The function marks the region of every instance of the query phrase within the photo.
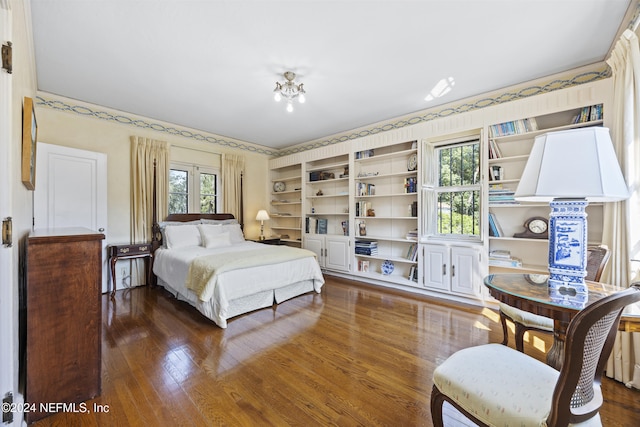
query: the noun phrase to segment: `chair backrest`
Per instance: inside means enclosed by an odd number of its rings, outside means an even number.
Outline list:
[[[601,245],[599,246],[589,246],[587,250],[587,264],[586,268],[587,274],[584,280],[594,281],[599,282],[603,271],[610,257],[610,251],[606,245]]]
[[[584,421],[596,415],[603,401],[600,386],[601,376],[613,346],[622,310],[628,305],[640,301],[640,285],[633,286],[597,301],[579,312],[572,320],[567,331],[564,359],[558,382],[554,391],[552,408],[547,422],[549,426],[563,426]]]

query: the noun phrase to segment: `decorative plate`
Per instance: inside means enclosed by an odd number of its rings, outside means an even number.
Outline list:
[[[417,168],[417,154],[413,153],[409,158],[407,163],[407,167],[408,171],[415,171]]]
[[[385,260],[382,264],[381,269],[383,274],[386,275],[390,275],[394,270],[394,266],[393,262],[389,260]]]
[[[276,181],[273,186],[274,192],[281,192],[285,191],[286,187],[285,183],[281,181]]]

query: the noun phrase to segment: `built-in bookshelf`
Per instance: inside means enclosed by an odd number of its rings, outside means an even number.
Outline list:
[[[305,180],[305,233],[312,234],[349,235],[349,163],[347,155],[335,157],[306,163]]]
[[[514,196],[536,136],[549,132],[591,126],[601,126],[603,122],[603,112],[602,103],[564,111],[506,122],[489,126],[487,186],[486,195],[488,203],[487,236],[489,240],[488,255],[489,272],[510,271],[548,272],[548,239],[546,235],[535,237],[515,237],[525,231],[525,224],[533,218],[548,218],[550,210],[548,203],[522,203],[515,200]],[[603,218],[602,204],[592,204],[588,207],[589,221],[589,241],[597,243],[601,242]]]
[[[279,237],[282,242],[288,245],[299,247],[302,242],[302,173],[301,164],[293,165],[272,169],[271,176],[271,202],[269,227],[273,237]]]
[[[408,285],[417,286],[418,274],[418,246],[417,239],[418,217],[418,190],[417,141],[408,141],[379,148],[363,150],[354,153],[354,167],[353,230],[355,238],[354,252],[355,264],[355,273],[362,276]]]

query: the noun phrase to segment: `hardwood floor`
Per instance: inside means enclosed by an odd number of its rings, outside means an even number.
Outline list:
[[[497,313],[487,309],[449,304],[326,276],[327,282],[321,294],[306,294],[270,308],[257,311],[231,320],[227,329],[220,329],[189,306],[174,299],[161,288],[140,288],[118,291],[114,303],[104,294],[102,340],[103,346],[102,395],[86,404],[89,413],[58,413],[33,424],[37,426],[110,426],[114,425],[167,426],[247,426],[262,425],[285,426],[431,426],[429,403],[434,368],[456,350],[470,346],[502,341],[502,333]],[[633,426],[640,420],[640,393],[606,377],[603,381],[605,402],[600,412],[605,426]],[[541,360],[551,341],[546,336],[525,342],[525,352]]]

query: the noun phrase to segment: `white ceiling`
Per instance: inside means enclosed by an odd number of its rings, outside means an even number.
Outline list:
[[[274,148],[286,147],[530,80],[605,60],[619,34],[630,0],[530,0],[478,1],[447,0],[379,1],[160,0],[31,0],[38,90],[187,127]],[[283,81],[282,72],[293,70],[306,88],[306,102],[287,114],[284,102],[275,103],[272,92],[276,81]],[[454,82],[450,92],[429,102],[424,99],[442,79]]]

